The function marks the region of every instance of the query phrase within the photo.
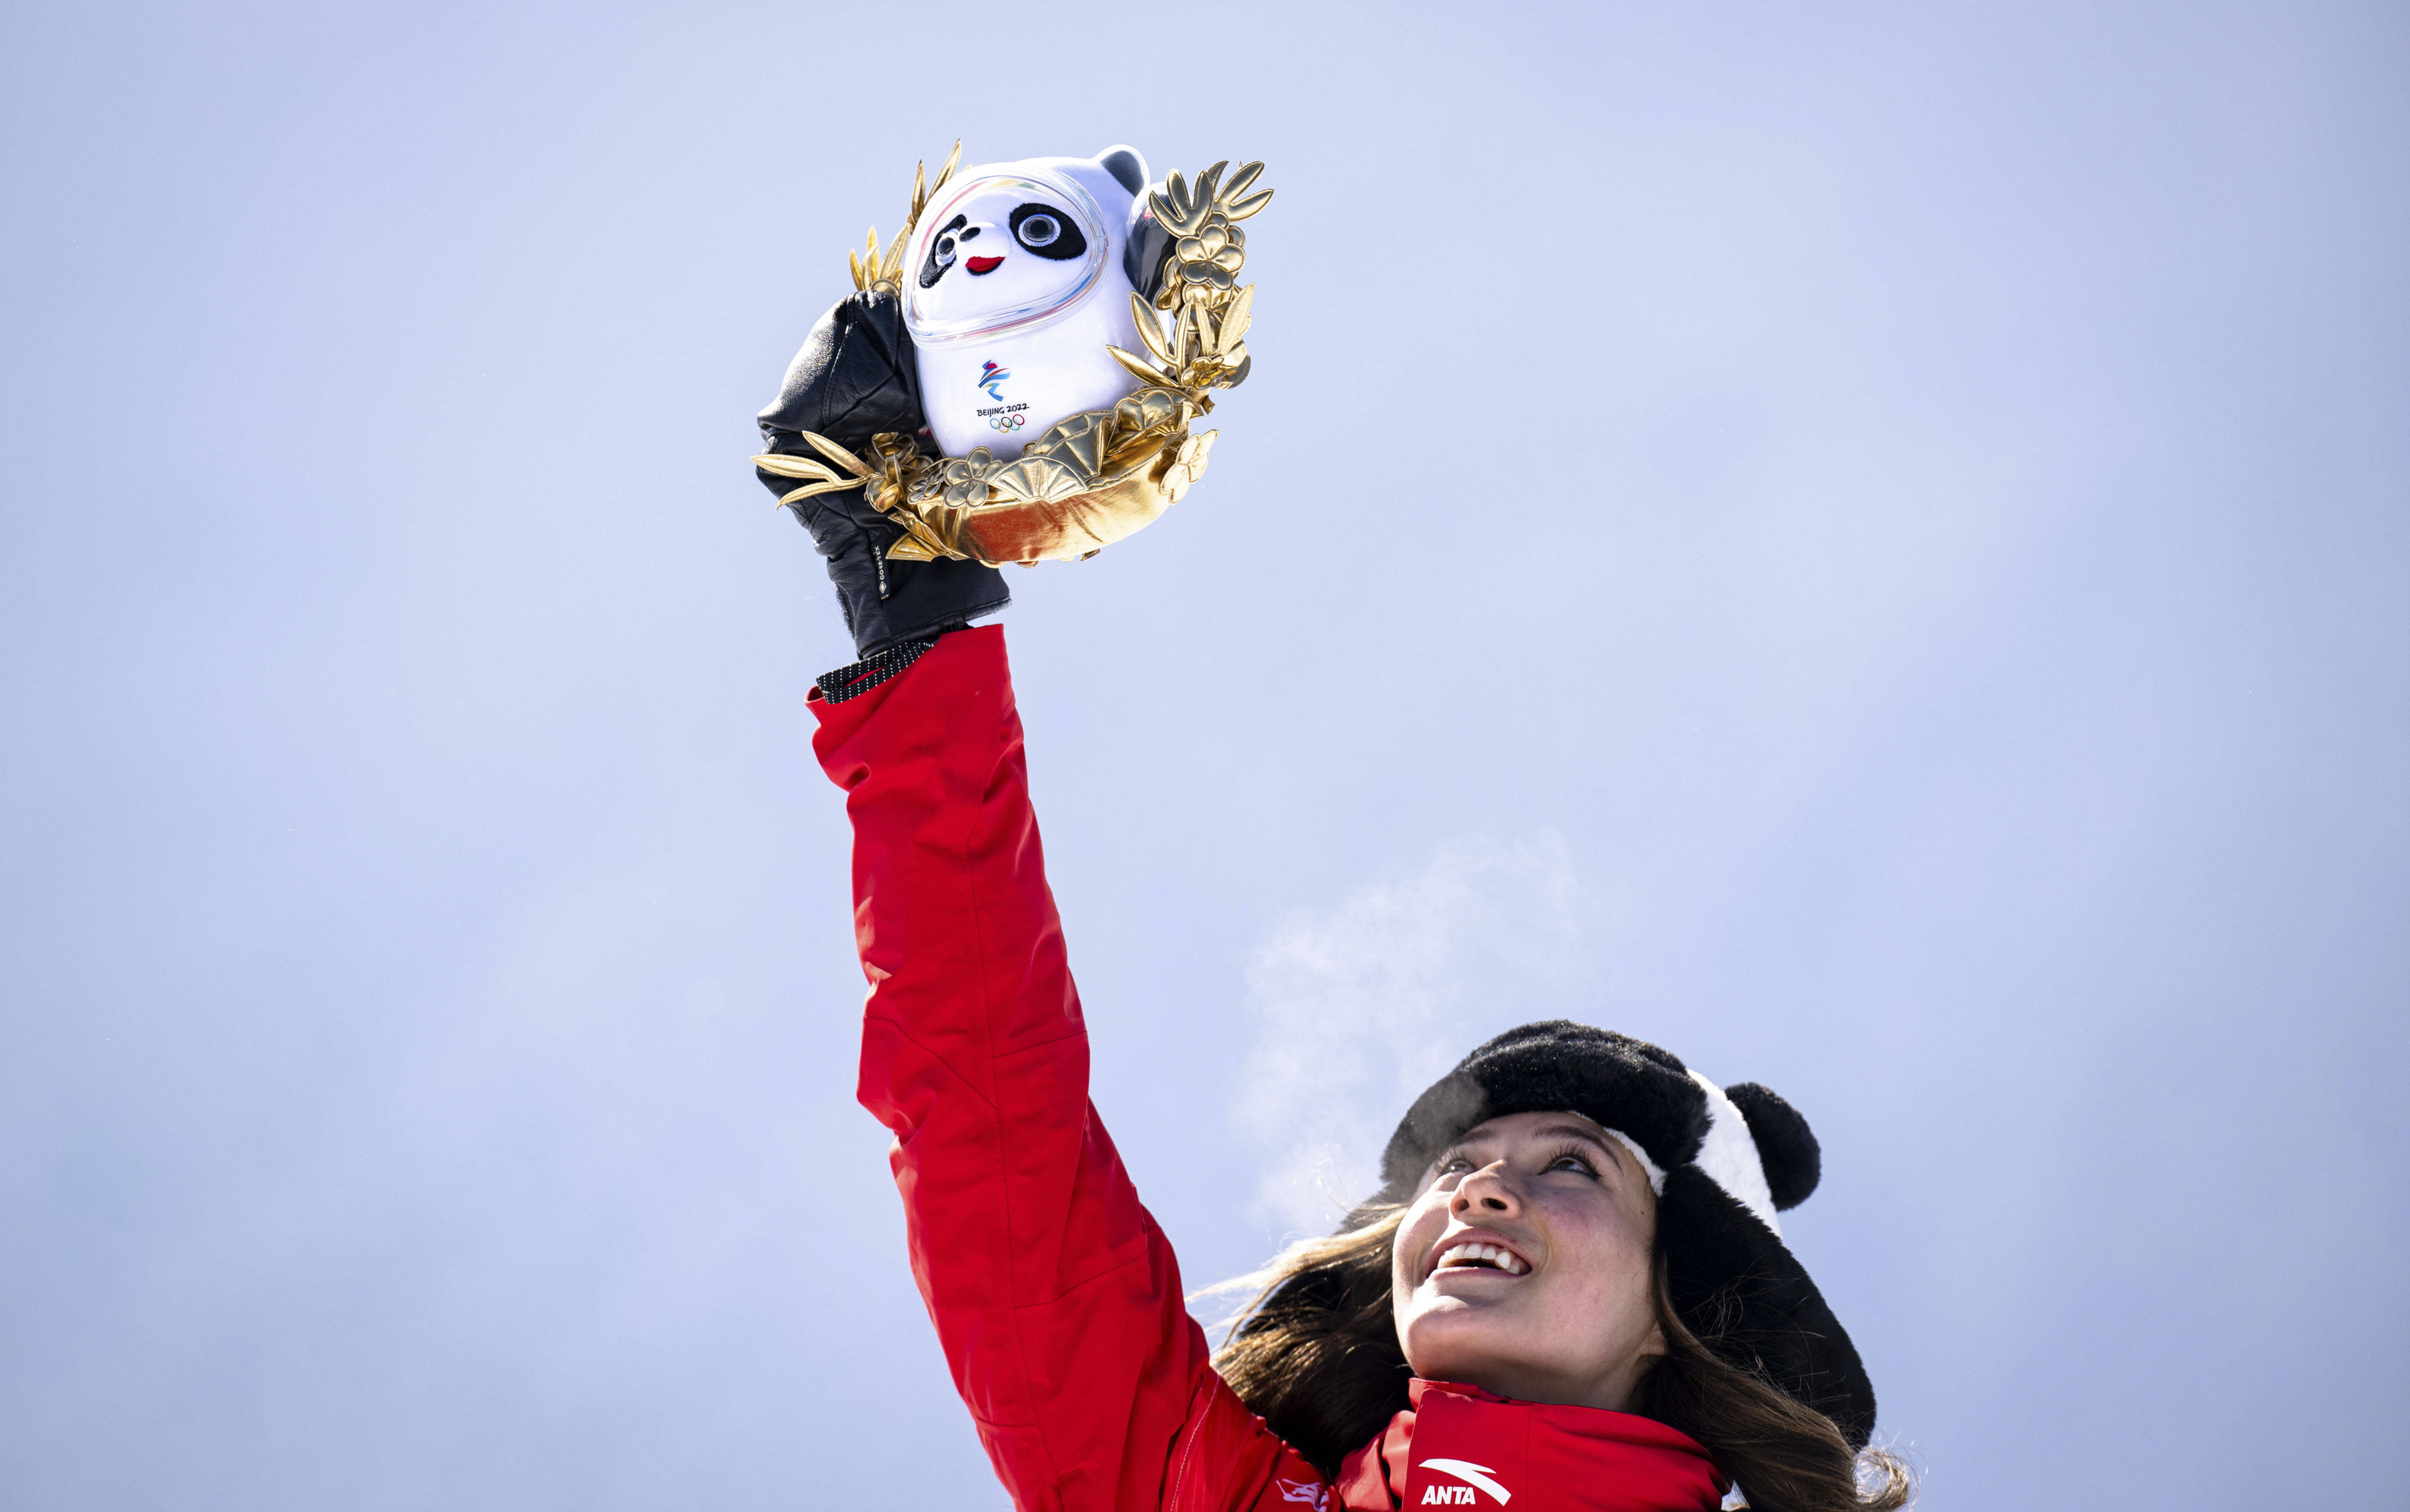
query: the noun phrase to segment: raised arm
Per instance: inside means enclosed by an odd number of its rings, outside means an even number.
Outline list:
[[[1187,1315],[1172,1249],[1142,1205],[1088,1098],[1088,1043],[1025,785],[1023,749],[1001,631],[985,627],[911,643],[820,680],[815,752],[846,798],[855,836],[852,876],[858,945],[868,981],[859,1098],[896,1136],[891,1161],[906,1204],[911,1264],[959,1388],[998,1474],[1022,1509],[1220,1509],[1323,1505],[1321,1477],[1266,1432],[1212,1371],[1204,1333]]]

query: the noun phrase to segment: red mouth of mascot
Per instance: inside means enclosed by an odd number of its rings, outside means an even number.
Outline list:
[[[968,258],[965,265],[970,274],[975,276],[985,274],[999,267],[1005,258],[1001,255],[984,257],[975,256]]]

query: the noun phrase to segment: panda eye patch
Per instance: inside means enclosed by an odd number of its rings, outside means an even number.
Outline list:
[[[1053,260],[1068,260],[1085,255],[1088,249],[1084,236],[1069,215],[1053,206],[1038,202],[1024,203],[1011,212],[1009,222],[1016,242],[1035,254]]]
[[[934,286],[955,262],[957,254],[957,233],[963,232],[967,224],[966,216],[957,215],[944,225],[933,241],[917,277],[918,285],[924,289]]]

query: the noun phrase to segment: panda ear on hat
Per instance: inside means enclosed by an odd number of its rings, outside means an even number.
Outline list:
[[[1815,1191],[1821,1179],[1821,1148],[1806,1119],[1783,1098],[1760,1083],[1743,1083],[1724,1089],[1725,1095],[1743,1114],[1758,1154],[1775,1208],[1784,1212],[1798,1205]]]

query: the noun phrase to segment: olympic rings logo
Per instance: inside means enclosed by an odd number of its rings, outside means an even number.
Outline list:
[[[992,428],[1001,432],[1009,432],[1024,428],[1026,422],[1025,414],[1016,413],[992,417],[989,422]]]

